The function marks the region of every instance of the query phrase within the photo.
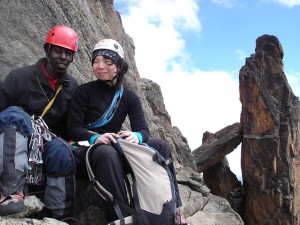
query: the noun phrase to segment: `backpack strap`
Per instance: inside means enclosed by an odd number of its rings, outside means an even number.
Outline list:
[[[109,202],[111,202],[113,201],[113,197],[111,193],[106,190],[100,183],[94,174],[90,165],[90,156],[89,158],[90,153],[95,147],[96,146],[100,145],[101,143],[97,144],[96,144],[89,147],[86,153],[86,164],[88,176],[91,184],[99,195],[105,200]]]
[[[134,173],[129,165],[130,165],[124,154],[124,153],[118,141],[117,143],[113,143],[113,146],[117,152],[121,160],[123,171],[125,184],[127,189],[129,200],[129,205],[132,207],[134,207],[134,204],[133,195],[130,182],[128,176],[125,174],[131,174],[129,175],[133,178],[134,177]],[[127,171],[125,171],[125,165],[127,165]],[[116,139],[119,140],[119,138]]]
[[[96,146],[101,145],[101,143],[99,143],[89,147],[86,154],[86,165],[89,178],[90,182],[89,186],[87,188],[86,195],[90,190],[92,186],[98,194],[107,202],[111,202],[114,209],[122,225],[122,220],[124,223],[124,217],[122,213],[121,209],[126,212],[132,215],[136,214],[135,210],[123,203],[114,198],[110,192],[109,192],[103,187],[95,176],[90,165],[90,153],[95,147]]]
[[[62,84],[60,84],[54,96],[49,102],[43,111],[41,115],[42,118],[47,112],[52,105],[57,95],[62,89]]]

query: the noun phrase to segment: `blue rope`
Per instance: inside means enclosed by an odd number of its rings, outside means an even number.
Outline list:
[[[121,86],[116,91],[113,99],[109,107],[101,117],[96,121],[90,124],[89,125],[90,128],[95,128],[100,127],[108,123],[112,118],[117,109],[120,102],[121,98],[123,94],[123,85],[119,85]]]

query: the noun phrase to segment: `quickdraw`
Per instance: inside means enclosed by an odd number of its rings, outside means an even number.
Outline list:
[[[46,141],[50,141],[53,139],[49,131],[48,133],[48,127],[44,121],[40,116],[36,121],[32,115],[31,120],[33,131],[29,144],[29,152],[28,165],[26,177],[26,183],[29,184],[42,185],[43,183],[43,161],[42,157],[44,142]]]

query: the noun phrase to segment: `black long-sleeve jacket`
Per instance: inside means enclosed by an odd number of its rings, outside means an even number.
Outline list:
[[[109,106],[115,94],[115,88],[110,87],[99,80],[95,80],[78,86],[73,95],[68,118],[68,133],[70,138],[75,141],[88,141],[93,135],[93,133],[89,132],[87,125],[99,119]],[[142,106],[139,97],[133,92],[125,87],[124,89],[122,97],[118,107],[111,121],[102,127],[93,129],[96,133],[101,134],[109,132],[116,133],[120,130],[127,115],[129,116],[130,125],[133,132],[139,132],[143,138],[143,142],[146,142],[149,138],[149,131]]]
[[[18,106],[23,108],[30,116],[33,115],[40,116],[48,103],[53,97],[56,91],[53,91],[50,84],[42,70],[42,64],[46,62],[46,58],[41,59],[34,65],[27,66],[13,70],[9,73],[5,79],[1,84],[0,89],[0,111],[1,111],[10,106]],[[66,135],[66,129],[67,115],[71,101],[71,97],[73,92],[78,85],[78,84],[74,77],[65,73],[59,80],[56,87],[57,89],[61,83],[63,88],[58,95],[57,95],[53,104],[43,118],[46,123],[52,131],[66,139],[68,139]]]

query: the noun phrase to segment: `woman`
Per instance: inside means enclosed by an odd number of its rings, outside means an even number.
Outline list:
[[[90,163],[95,175],[104,188],[108,190],[115,198],[123,203],[128,204],[123,175],[123,168],[119,156],[110,143],[116,143],[116,138],[121,137],[132,143],[145,143],[159,151],[161,155],[167,159],[172,157],[168,144],[164,141],[159,139],[149,139],[149,131],[139,97],[135,93],[123,86],[123,78],[128,69],[128,65],[124,60],[124,53],[122,48],[117,41],[110,39],[102,39],[95,46],[92,55],[92,65],[94,74],[98,80],[89,82],[78,87],[72,97],[71,108],[69,112],[68,127],[68,132],[71,139],[77,142],[88,140],[90,144],[101,143],[92,153]],[[178,188],[174,171],[174,167],[171,162],[170,169],[175,179],[175,183],[177,195],[177,207],[181,206],[182,204],[178,194]],[[121,127],[127,115],[129,116],[130,123],[132,131],[129,130],[121,131]],[[82,153],[83,161],[85,156]]]

